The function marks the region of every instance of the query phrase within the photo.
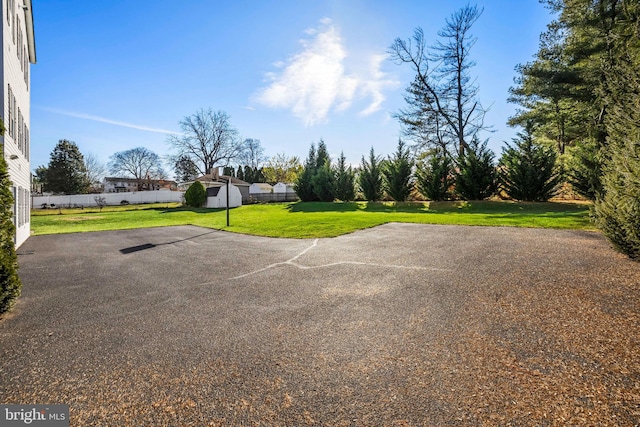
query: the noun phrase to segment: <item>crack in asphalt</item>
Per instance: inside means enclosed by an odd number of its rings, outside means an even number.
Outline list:
[[[344,265],[354,265],[375,267],[390,268],[413,270],[450,272],[454,270],[448,269],[436,268],[432,267],[410,266],[392,264],[376,263],[353,261],[341,261],[311,266],[300,264],[295,261],[309,251],[317,246],[319,239],[315,239],[313,243],[298,254],[288,260],[271,264],[265,267],[240,275],[230,278],[230,280],[234,280],[257,274],[271,269],[277,267],[285,265],[290,265],[302,270],[315,269]]]

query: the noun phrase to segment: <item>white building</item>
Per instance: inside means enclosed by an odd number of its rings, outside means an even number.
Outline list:
[[[249,189],[249,193],[252,194],[268,194],[273,193],[273,188],[270,184],[266,183],[254,183],[250,185]]]
[[[4,136],[0,138],[0,150],[8,165],[14,200],[14,222],[16,226],[15,245],[19,246],[30,236],[30,190],[31,186],[30,159],[30,64],[36,64],[36,58],[32,4],[32,0],[2,0],[2,66],[1,70],[3,103],[2,118],[5,129]]]

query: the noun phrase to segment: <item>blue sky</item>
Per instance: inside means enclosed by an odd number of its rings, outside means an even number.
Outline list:
[[[386,50],[396,37],[410,38],[415,27],[422,27],[427,40],[434,42],[447,17],[468,2],[455,0],[389,1],[340,0],[322,1],[250,1],[176,0],[128,1],[33,0],[38,64],[32,66],[31,117],[32,169],[49,162],[49,155],[59,139],[75,140],[83,154],[92,153],[105,163],[113,153],[142,145],[164,156],[170,152],[166,133],[180,131],[178,121],[204,107],[227,112],[243,137],[260,139],[268,157],[282,152],[305,159],[311,143],[323,138],[335,159],[343,150],[348,162],[357,164],[373,145],[377,153],[387,156],[395,150],[401,126],[390,116],[404,106],[403,91],[414,75],[408,66],[397,66],[386,57]],[[505,124],[516,108],[506,102],[517,64],[530,61],[538,48],[539,36],[552,16],[537,0],[484,0],[476,4],[485,11],[472,30],[478,40],[471,53],[477,64],[472,73],[480,87],[479,97],[483,105],[491,108],[484,121],[496,131],[483,136],[490,138],[490,147],[499,155],[504,141],[510,141],[516,131]]]

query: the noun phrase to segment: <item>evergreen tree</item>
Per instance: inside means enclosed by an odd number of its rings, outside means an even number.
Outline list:
[[[561,177],[556,173],[556,154],[553,149],[544,147],[534,142],[531,130],[531,126],[527,126],[524,133],[518,133],[518,138],[513,139],[515,147],[507,144],[507,148],[503,149],[503,153],[499,163],[500,179],[503,190],[512,198],[525,201],[546,201],[554,195]]]
[[[582,196],[590,200],[595,200],[598,196],[602,195],[602,163],[600,150],[595,140],[587,140],[573,149],[568,162],[569,169],[567,175],[568,181],[576,192]]]
[[[245,180],[244,173],[244,171],[241,165],[239,165],[237,169],[236,177],[241,180]]]
[[[87,178],[84,159],[77,146],[74,142],[66,140],[60,140],[50,155],[50,160],[46,172],[46,178],[43,190],[55,193],[70,194],[84,194],[87,192],[89,185]]]
[[[334,194],[337,199],[343,201],[351,201],[355,199],[355,190],[354,185],[355,175],[351,167],[351,166],[346,167],[346,159],[343,152],[342,152],[337,164],[335,172],[335,187]]]
[[[373,146],[369,154],[369,159],[367,162],[363,155],[361,163],[361,170],[358,176],[358,183],[366,201],[377,201],[382,198],[383,190],[383,183],[381,167],[381,161],[380,157],[375,155]]]
[[[627,34],[632,35],[627,39],[621,37],[620,62],[616,68],[612,69],[609,78],[611,85],[611,95],[608,99],[610,107],[607,121],[608,141],[602,179],[602,195],[597,197],[594,210],[596,222],[617,249],[635,259],[640,261],[640,95],[640,45],[637,41],[640,10],[637,10],[638,14],[627,25]]]
[[[22,285],[17,273],[18,268],[17,257],[14,242],[15,232],[16,232],[13,220],[13,196],[11,190],[11,182],[4,157],[0,155],[0,315],[10,309],[14,303],[16,298],[20,295]]]
[[[413,161],[409,150],[403,141],[399,140],[396,152],[388,160],[385,167],[382,172],[386,186],[387,194],[396,201],[406,201],[410,194],[413,186],[412,177],[412,173]]]
[[[334,187],[335,189],[335,175],[330,160],[327,160],[322,167],[318,168],[311,180],[314,194],[318,200],[325,202],[332,202],[335,198]]]
[[[451,198],[451,192],[450,190],[454,183],[453,168],[452,163],[445,151],[436,149],[429,152],[426,155],[418,164],[416,170],[416,184],[421,194],[429,200],[438,201],[447,200]]]
[[[469,149],[466,153],[459,161],[459,171],[456,175],[455,180],[455,192],[462,198],[468,200],[482,200],[491,196],[497,191],[497,173],[494,164],[495,155],[491,150],[487,149],[487,141],[480,144],[476,137],[469,145]]]
[[[315,166],[316,170],[320,169],[320,168],[324,167],[327,162],[330,162],[330,157],[327,150],[326,143],[320,138],[317,149],[315,157]]]
[[[235,168],[234,168],[231,166],[224,166],[223,169],[223,175],[231,177],[235,177]]]
[[[253,167],[253,182],[264,183],[265,181],[265,179],[262,167],[258,168]]]
[[[302,171],[298,176],[296,181],[294,184],[294,190],[301,201],[305,202],[317,200],[317,198],[313,190],[312,180],[316,170],[316,155],[315,146],[312,142],[307,159],[305,161],[304,167]]]
[[[244,180],[249,183],[252,183],[257,182],[254,179],[253,169],[250,166],[246,165],[244,166],[244,170],[243,177],[244,175]]]

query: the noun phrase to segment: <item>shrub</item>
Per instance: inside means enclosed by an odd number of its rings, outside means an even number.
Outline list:
[[[315,201],[317,198],[313,190],[312,179],[316,172],[316,153],[314,144],[312,142],[309,153],[302,172],[298,175],[294,185],[294,190],[302,202]]]
[[[336,198],[342,201],[351,201],[355,199],[355,175],[351,167],[352,166],[346,167],[346,158],[342,152],[335,169],[335,183],[334,193]]]
[[[602,194],[602,183],[601,179],[602,173],[602,162],[600,153],[597,145],[595,141],[585,141],[573,150],[573,155],[569,162],[568,181],[576,192],[582,196],[590,200],[595,200],[598,196]]]
[[[416,170],[416,183],[419,191],[423,196],[429,200],[436,201],[448,200],[451,196],[450,188],[453,184],[454,180],[452,173],[453,170],[451,161],[447,155],[438,151],[434,151],[427,154],[427,156],[418,163]]]
[[[460,159],[459,171],[456,175],[456,179],[455,192],[462,198],[468,200],[483,200],[493,195],[497,190],[497,173],[494,164],[494,154],[491,150],[487,149],[487,141],[481,144],[475,139],[470,145],[469,149],[462,159]]]
[[[525,201],[546,201],[553,196],[560,181],[560,177],[556,170],[556,152],[551,148],[547,148],[535,143],[532,136],[530,126],[522,133],[518,133],[519,138],[514,138],[515,148],[507,144],[499,163],[499,174],[502,187],[507,194],[512,198]]]
[[[207,196],[206,191],[204,187],[201,182],[197,181],[191,184],[185,193],[185,201],[188,206],[197,208],[201,207],[205,204]]]
[[[20,294],[22,285],[17,273],[18,268],[17,257],[14,244],[15,228],[13,221],[13,196],[10,189],[11,183],[8,173],[6,161],[3,156],[0,156],[0,314],[9,310],[12,306],[17,298]]]
[[[413,161],[409,150],[401,140],[399,140],[396,151],[393,156],[389,157],[388,161],[382,171],[386,187],[387,193],[393,200],[401,202],[406,201],[410,194],[413,187],[412,175]]]
[[[335,195],[334,191],[335,187],[335,174],[333,169],[329,160],[327,160],[322,166],[317,169],[311,181],[313,187],[313,191],[318,200],[325,202],[331,202],[335,199]]]
[[[616,95],[614,104],[611,109],[608,126],[609,135],[602,178],[602,195],[597,197],[594,207],[595,221],[616,248],[633,259],[640,260],[640,124],[640,99],[637,94],[640,87],[640,73],[637,68],[639,64],[630,65],[629,78],[620,73],[621,83],[626,83]]]
[[[382,159],[378,156],[375,155],[374,148],[372,147],[369,154],[369,161],[366,161],[363,155],[361,162],[361,169],[358,178],[358,183],[364,197],[368,201],[377,201],[381,199],[383,194],[382,163]]]

